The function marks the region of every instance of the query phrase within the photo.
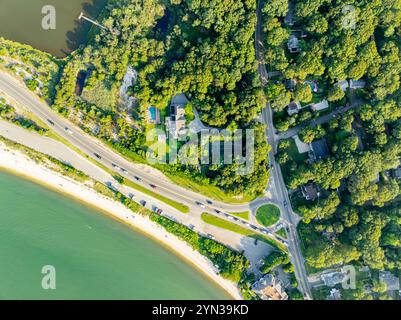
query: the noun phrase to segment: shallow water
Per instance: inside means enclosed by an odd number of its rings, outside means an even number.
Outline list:
[[[81,11],[92,18],[96,18],[104,7],[108,0],[0,0],[0,36],[19,42],[29,44],[36,48],[53,54],[59,57],[62,57],[74,50],[81,44],[85,42],[87,33],[91,25],[85,21],[79,22],[78,18]],[[42,20],[45,16],[42,12],[42,8],[46,5],[52,5],[56,10],[56,29],[52,30],[44,30],[42,27]]]
[[[82,204],[43,187],[0,170],[0,299],[228,299],[227,294],[219,287],[202,275],[196,270],[160,245],[120,223]],[[42,270],[43,266],[53,266],[55,270],[55,279],[51,278],[47,284],[56,284],[56,289],[44,290],[42,286]]]

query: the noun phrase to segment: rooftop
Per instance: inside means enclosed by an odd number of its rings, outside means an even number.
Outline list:
[[[300,51],[300,47],[298,38],[294,35],[291,35],[288,41],[288,49],[289,49],[291,53],[296,53]]]
[[[347,80],[343,80],[338,82],[334,85],[337,86],[341,87],[342,90],[345,91],[349,88],[349,84]]]
[[[301,106],[299,102],[296,102],[294,101],[290,103],[287,108],[287,111],[290,116],[294,114],[296,114],[301,110]]]
[[[320,160],[326,158],[329,154],[329,150],[326,139],[322,138],[324,139],[322,139],[312,142],[311,147],[314,155],[317,160]]]
[[[387,289],[388,291],[395,290],[399,290],[400,288],[400,282],[399,278],[392,274],[391,272],[387,271],[380,271],[379,276],[380,281],[381,281],[386,283]]]
[[[312,105],[311,108],[314,111],[319,111],[329,108],[329,104],[327,100],[324,100],[320,102]]]
[[[319,193],[317,188],[316,185],[312,184],[308,184],[308,185],[301,187],[302,193],[304,196],[306,200],[310,200],[312,201],[316,199],[318,197]]]
[[[346,276],[344,273],[340,272],[332,272],[328,273],[325,273],[321,274],[321,279],[325,284],[326,285],[330,287],[333,287],[338,284],[342,282],[346,277]]]
[[[331,290],[329,296],[326,298],[329,300],[340,300],[341,298],[341,294],[340,290],[334,288],[332,289]]]
[[[253,284],[252,289],[259,295],[262,300],[288,300],[288,295],[284,290],[279,280],[277,280],[272,274],[267,274],[258,281]]]
[[[362,79],[358,80],[350,80],[349,83],[350,89],[361,89],[366,87],[366,81]]]

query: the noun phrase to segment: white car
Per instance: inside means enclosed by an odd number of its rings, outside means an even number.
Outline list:
[[[72,135],[73,133],[73,131],[67,127],[66,126],[65,130],[68,134]]]
[[[205,205],[203,203],[197,202],[196,203],[197,205],[202,208],[205,208]]]

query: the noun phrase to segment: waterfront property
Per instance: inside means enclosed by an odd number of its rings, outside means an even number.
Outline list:
[[[267,274],[252,285],[252,290],[256,292],[262,300],[287,300],[288,296],[283,287],[280,281],[271,274]]]

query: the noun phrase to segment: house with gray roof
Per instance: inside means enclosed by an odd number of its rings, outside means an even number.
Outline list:
[[[252,285],[252,290],[263,300],[287,300],[288,296],[283,287],[283,286],[279,280],[275,278],[272,274],[267,274]]]
[[[316,161],[324,159],[328,157],[330,152],[328,147],[327,142],[325,138],[315,141],[313,141],[311,145],[311,159],[312,161]]]

